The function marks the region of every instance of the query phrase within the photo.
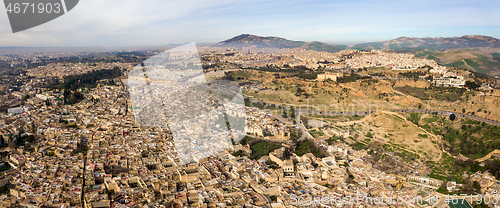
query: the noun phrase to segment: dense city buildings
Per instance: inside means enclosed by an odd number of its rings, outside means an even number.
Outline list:
[[[423,161],[409,160],[391,152],[376,153],[366,148],[359,148],[359,140],[372,138],[371,134],[362,135],[351,128],[341,128],[331,121],[309,125],[298,119],[301,115],[288,107],[259,103],[251,104],[250,97],[229,96],[233,102],[227,102],[228,91],[239,92],[240,83],[234,89],[223,79],[225,72],[254,68],[285,70],[302,67],[319,72],[316,78],[307,82],[335,82],[361,69],[378,67],[389,71],[400,70],[404,71],[425,70],[435,76],[433,80],[419,79],[443,87],[464,87],[466,78],[431,60],[417,58],[409,54],[378,51],[345,50],[336,53],[320,52],[303,49],[228,48],[206,47],[200,49],[201,63],[192,65],[182,63],[188,68],[199,69],[180,74],[162,74],[148,68],[169,70],[165,64],[154,64],[143,66],[135,62],[55,62],[25,69],[21,75],[13,77],[1,99],[5,108],[0,117],[2,164],[0,207],[261,207],[279,208],[308,206],[317,207],[430,207],[434,205],[416,200],[426,201],[437,195],[443,197],[442,188],[450,192],[462,190],[463,184],[430,177],[432,170]],[[350,201],[343,203],[322,202],[313,200],[326,195],[340,197],[361,195],[365,196],[396,199],[402,197],[411,199],[406,204],[394,205],[386,202]],[[499,181],[491,173],[478,171],[466,177],[478,184],[483,193],[495,193],[500,190]],[[258,81],[241,84],[242,92],[267,92],[273,89],[263,88]],[[104,69],[117,69],[121,75],[109,78],[94,77],[94,73]],[[20,59],[2,55],[1,59],[14,63]],[[202,80],[202,85],[190,85],[189,79]],[[243,119],[242,126],[237,125],[230,119]],[[71,76],[75,85],[65,85]],[[210,91],[198,89],[206,85],[211,87]],[[42,57],[25,57],[32,62]],[[171,55],[174,60],[187,58]],[[154,105],[154,98],[162,100]],[[385,138],[373,138],[386,142]]]

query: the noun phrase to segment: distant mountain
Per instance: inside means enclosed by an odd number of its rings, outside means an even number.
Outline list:
[[[351,47],[353,49],[377,49],[389,51],[395,51],[413,49],[445,50],[457,48],[485,47],[500,48],[500,40],[489,36],[475,35],[466,35],[461,37],[450,37],[442,38],[444,37],[430,38],[428,37],[424,38],[402,37],[395,39],[387,41],[377,42],[358,44]]]
[[[329,44],[315,41],[311,42],[297,41],[293,41],[278,37],[264,37],[248,34],[242,34],[211,46],[218,47],[230,47],[237,48],[254,46],[260,48],[301,48],[319,51],[336,52],[347,49],[356,49],[360,50],[367,49],[376,49],[393,52],[398,52],[411,53],[420,58],[432,59],[443,65],[461,67],[492,76],[500,76],[500,39],[488,36],[478,35],[467,35],[460,37],[415,38],[413,37],[401,37],[396,39],[385,41],[359,44],[349,47],[343,45]]]
[[[500,75],[500,39],[488,36],[476,35],[466,35],[461,37],[452,37],[422,38],[402,37],[388,41],[376,42],[359,44],[349,47],[352,49],[377,49],[386,51],[397,52],[411,53],[420,58],[432,59],[443,65],[461,67],[492,76],[496,76]]]
[[[348,47],[344,45],[340,45],[330,44],[314,41],[315,42],[293,41],[278,37],[265,37],[248,34],[243,34],[234,37],[230,39],[223,41],[212,46],[217,47],[232,47],[237,48],[254,46],[260,48],[301,48],[319,51],[332,52],[337,52],[343,50]]]

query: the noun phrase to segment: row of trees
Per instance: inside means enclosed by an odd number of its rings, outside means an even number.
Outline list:
[[[33,135],[27,135],[29,134],[24,135],[23,136],[21,132],[17,132],[19,133],[15,135],[11,135],[7,138],[4,137],[4,135],[0,135],[0,147],[4,147],[9,146],[12,148],[14,148],[20,146],[25,146],[26,144],[26,142],[33,143],[36,141],[36,137]]]
[[[450,151],[452,154],[456,154],[460,153],[468,157],[475,158],[481,157],[487,154],[491,151],[495,149],[500,149],[500,142],[496,139],[500,137],[500,127],[476,121],[469,121],[468,124],[463,124],[459,129],[452,127],[447,126],[442,128],[440,132],[445,140],[449,142],[450,146]]]
[[[114,67],[113,69],[106,69],[95,71],[93,69],[93,71],[78,75],[74,75],[65,77],[64,89],[69,89],[67,90],[75,91],[76,89],[84,87],[89,88],[96,87],[97,85],[97,81],[107,79],[113,79],[122,76],[123,74],[122,70],[118,67]]]
[[[398,75],[398,76],[407,78],[411,78],[416,79],[420,78],[420,76],[424,76],[428,73],[421,71],[408,71],[404,72],[400,72]],[[432,77],[429,78],[427,78],[432,80]]]
[[[83,99],[84,99],[84,95],[82,94],[78,91],[71,92],[70,90],[64,89],[63,96],[64,94],[64,104],[75,104],[79,101]]]
[[[101,80],[109,80],[105,83],[109,85],[116,83],[112,80],[123,75],[123,71],[118,67],[114,67],[113,69],[106,69],[95,71],[95,70],[78,75],[73,75],[64,77],[64,84],[57,78],[52,79],[47,83],[46,87],[51,88],[60,89],[64,90],[63,94],[64,98],[64,104],[74,104],[85,98],[84,95],[77,90],[80,88],[91,88],[96,87],[98,82]]]
[[[74,91],[79,88],[83,88],[84,87],[89,88],[96,87],[98,81],[106,79],[113,79],[119,77],[123,75],[123,71],[118,67],[114,67],[113,69],[104,69],[95,71],[95,70],[81,74],[77,75],[73,75],[64,77],[64,84],[57,78],[53,79],[46,84],[46,87],[51,88],[60,89],[64,89]]]
[[[352,73],[354,74],[350,74],[349,76],[345,76],[337,78],[337,82],[340,83],[356,82],[359,79],[369,79],[372,77],[368,76],[363,76],[356,74]]]
[[[459,167],[464,168],[468,171],[472,173],[479,171],[483,172],[487,171],[491,174],[497,178],[499,178],[500,176],[500,160],[496,159],[492,159],[484,161],[482,166],[480,162],[477,162],[473,160],[468,160],[464,161],[457,159],[456,158],[455,164]]]

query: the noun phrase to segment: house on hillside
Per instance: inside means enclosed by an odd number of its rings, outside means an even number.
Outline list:
[[[333,81],[337,81],[337,78],[342,77],[343,77],[343,74],[341,73],[336,73],[326,72],[323,74],[318,74],[316,80],[317,81],[324,81],[329,79]]]

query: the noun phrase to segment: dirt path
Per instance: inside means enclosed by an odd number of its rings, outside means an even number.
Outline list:
[[[475,71],[475,69],[473,67],[469,66],[465,60],[466,59],[462,59],[462,63],[463,61],[465,65],[466,66],[472,70]]]
[[[422,128],[411,122],[406,119],[406,117],[402,116],[395,112],[385,112],[385,113],[394,115],[401,118],[407,122],[411,125],[412,125],[417,128],[429,135],[433,137],[438,141],[440,141],[442,144],[442,139],[434,134]],[[443,151],[439,151],[439,156],[435,157],[430,161],[439,161],[441,158],[444,151],[441,147],[441,149]],[[430,140],[427,140],[427,144],[430,145],[434,145]],[[426,155],[423,155],[417,152],[418,155],[422,158]],[[430,144],[429,143],[430,141]]]
[[[440,141],[442,144],[442,139],[436,135],[414,124],[406,119],[406,117],[402,116],[396,112],[388,111],[380,111],[374,114],[370,114],[359,120],[346,122],[339,122],[335,124],[344,125],[349,125],[361,122],[365,122],[366,120],[370,119],[374,116],[373,115],[382,113],[396,116],[402,119],[409,124],[412,125],[422,131],[434,138],[436,141]],[[439,161],[441,158],[444,151],[442,147],[440,152],[439,150],[439,155],[437,156],[432,157],[431,161]],[[413,149],[406,149],[406,150],[416,154],[421,158],[426,158],[428,157],[424,155]],[[431,140],[426,140],[426,145],[434,145]]]
[[[477,159],[474,161],[481,162],[482,162],[490,158],[492,158],[490,157],[494,154],[500,154],[500,150],[497,149],[493,151],[489,153],[489,154],[482,158]]]

